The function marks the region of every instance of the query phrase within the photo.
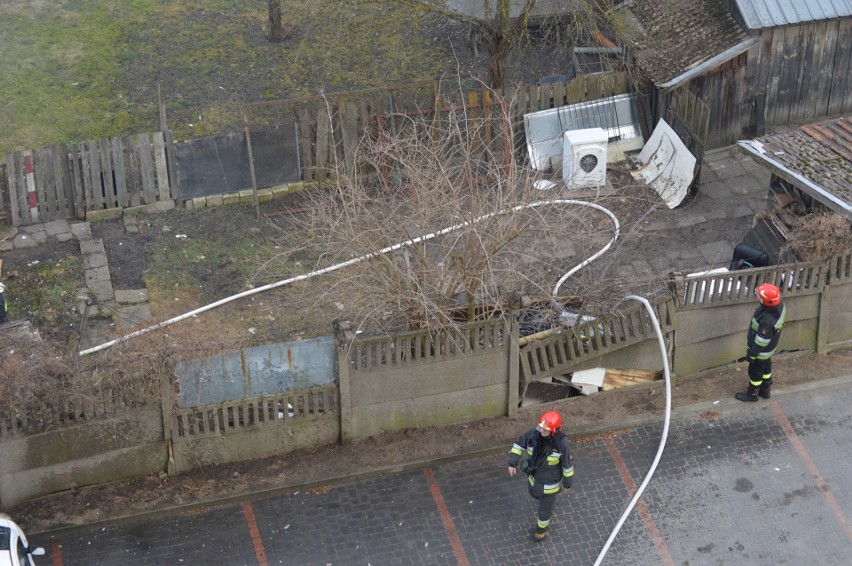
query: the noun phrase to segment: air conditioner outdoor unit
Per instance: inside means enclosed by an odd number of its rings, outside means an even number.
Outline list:
[[[568,188],[573,188],[594,186],[599,187],[605,184],[608,134],[603,128],[591,128],[579,130],[567,131],[563,134],[563,160],[562,177]]]

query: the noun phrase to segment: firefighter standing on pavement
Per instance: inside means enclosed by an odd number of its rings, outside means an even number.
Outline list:
[[[756,292],[762,304],[754,312],[748,334],[747,351],[749,384],[744,392],[738,392],[735,397],[740,401],[755,402],[760,398],[769,399],[772,382],[772,369],[771,358],[777,346],[784,325],[786,314],[786,308],[781,298],[781,293],[778,287],[767,282],[757,287]]]
[[[508,459],[508,471],[510,476],[514,476],[519,469],[527,474],[530,495],[538,501],[537,520],[536,530],[533,536],[534,540],[541,541],[546,537],[553,513],[557,495],[563,487],[568,491],[572,486],[574,472],[572,450],[570,442],[562,431],[562,419],[557,411],[548,411],[542,414],[536,427],[523,433],[512,447]]]

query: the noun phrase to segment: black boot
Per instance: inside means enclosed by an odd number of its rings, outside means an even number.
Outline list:
[[[759,388],[754,386],[749,385],[745,391],[736,393],[735,398],[738,400],[748,402],[755,402],[759,400],[758,394]]]
[[[759,397],[765,399],[769,399],[771,395],[772,378],[764,380],[761,385],[758,392]]]

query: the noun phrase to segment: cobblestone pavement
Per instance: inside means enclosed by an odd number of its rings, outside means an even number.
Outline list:
[[[131,521],[32,535],[30,539],[48,550],[39,564],[67,565],[254,564],[343,565],[467,564],[472,565],[535,564],[593,564],[636,487],[640,485],[653,460],[663,431],[661,424],[621,430],[575,441],[575,489],[560,495],[550,537],[542,543],[533,543],[534,507],[522,479],[508,477],[503,453],[286,495],[226,504],[190,512],[163,513]],[[676,409],[662,460],[645,493],[614,542],[603,564],[647,565],[846,564],[852,539],[852,472],[848,464],[852,446],[852,375],[779,391],[771,399],[748,405],[729,399]]]

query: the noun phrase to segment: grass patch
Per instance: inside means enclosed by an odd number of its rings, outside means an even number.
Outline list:
[[[32,265],[24,265],[8,273],[4,273],[4,281],[7,287],[5,296],[9,306],[9,320],[30,319],[38,328],[68,329],[70,324],[77,319],[73,311],[77,291],[83,284],[83,270],[80,256],[69,256],[58,260],[49,260]]]
[[[339,0],[282,0],[282,9],[289,37],[277,45],[266,40],[266,3],[231,0],[177,0],[71,0],[59,1],[7,0],[0,4],[0,137],[0,157],[7,152],[65,142],[159,130],[158,84],[176,140],[241,131],[241,105],[265,99],[288,99],[328,91],[375,86],[385,82],[418,79],[456,68],[447,40],[431,33],[428,18],[396,5],[352,6]]]

